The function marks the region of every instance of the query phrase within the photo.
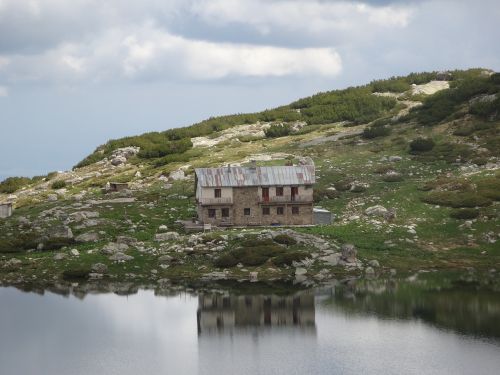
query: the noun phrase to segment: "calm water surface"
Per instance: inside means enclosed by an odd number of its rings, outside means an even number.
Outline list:
[[[500,301],[498,293],[488,291],[426,290],[383,282],[352,285],[283,295],[254,293],[250,295],[181,293],[171,296],[156,296],[154,291],[143,290],[125,297],[114,294],[60,295],[46,292],[42,295],[23,292],[14,288],[0,288],[0,374],[181,374],[476,374],[498,374],[500,370]]]

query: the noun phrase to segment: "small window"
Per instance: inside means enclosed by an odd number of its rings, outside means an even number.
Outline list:
[[[284,195],[284,191],[283,187],[276,187],[276,196],[282,196]]]
[[[262,214],[265,215],[270,215],[270,207],[263,207],[262,210]]]
[[[215,218],[216,216],[216,210],[214,209],[208,209],[208,217],[211,218]]]
[[[217,198],[221,198],[221,189],[214,189],[214,197]]]
[[[224,219],[225,218],[229,217],[229,208],[222,208],[221,211],[221,215]]]
[[[284,215],[284,207],[277,207],[277,215]]]
[[[299,207],[297,206],[293,206],[292,209],[292,214],[297,215],[299,214]]]
[[[250,214],[250,208],[244,208],[244,214],[245,216],[249,216]]]

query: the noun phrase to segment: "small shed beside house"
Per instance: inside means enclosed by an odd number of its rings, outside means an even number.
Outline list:
[[[313,210],[313,223],[316,225],[327,225],[331,224],[333,220],[333,216],[331,212],[323,208],[318,207],[314,207]]]
[[[12,203],[0,203],[0,218],[7,218],[11,216],[13,211],[13,207]]]

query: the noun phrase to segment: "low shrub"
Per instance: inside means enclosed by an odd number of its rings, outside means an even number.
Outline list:
[[[297,242],[294,238],[288,235],[284,234],[280,234],[274,237],[274,241],[280,244],[288,246],[293,245],[295,245]]]
[[[488,159],[485,157],[476,157],[472,159],[471,160],[472,163],[477,165],[480,166],[484,165],[488,163]]]
[[[462,209],[458,209],[454,210],[450,213],[450,217],[457,219],[465,219],[463,220],[476,218],[479,216],[479,212],[477,209],[469,208],[464,208]]]
[[[214,266],[221,268],[227,268],[236,266],[238,264],[238,260],[233,256],[229,254],[224,254],[220,256],[214,261]]]
[[[71,238],[67,238],[53,237],[55,238],[50,238],[43,243],[44,245],[44,250],[58,250],[66,246],[70,246],[74,244],[75,240]]]
[[[292,252],[286,252],[277,256],[272,259],[272,263],[278,266],[290,265],[295,261],[297,262],[306,259],[308,255],[307,253],[300,251],[294,251]]]
[[[410,147],[410,151],[414,153],[424,152],[432,150],[434,148],[435,144],[433,140],[428,138],[419,138],[412,140],[409,145]]]
[[[379,137],[383,137],[388,135],[391,133],[391,129],[389,126],[385,125],[386,126],[371,126],[367,127],[363,130],[362,137],[366,139],[371,139]]]
[[[339,191],[334,190],[330,190],[326,188],[315,188],[313,192],[313,198],[314,202],[318,203],[324,199],[334,199],[338,198],[340,195]]]
[[[389,172],[393,172],[395,168],[389,165],[383,165],[378,167],[372,172],[375,174],[386,174]]]
[[[397,173],[389,173],[391,174],[387,174],[382,177],[382,180],[386,182],[399,182],[403,181],[403,177],[401,174]]]
[[[0,239],[0,253],[16,253],[32,249],[36,249],[38,245],[39,241],[39,237],[35,234],[31,233],[27,233],[23,234],[20,234],[14,238],[4,239]]]
[[[491,200],[500,201],[500,178],[496,177],[489,178],[485,178],[477,182],[477,192],[482,196],[486,198]]]
[[[291,133],[291,129],[289,125],[287,124],[274,124],[269,127],[269,128],[265,130],[265,134],[266,138],[274,138],[286,136],[290,134]]]
[[[474,207],[487,206],[493,202],[489,198],[482,196],[475,192],[467,192],[445,191],[438,191],[436,192],[430,192],[425,196],[421,198],[423,202],[436,205],[445,206],[456,208],[470,208]]]
[[[75,269],[70,269],[63,271],[62,276],[64,280],[84,280],[89,278],[89,274],[91,273],[91,270],[86,268],[73,268]]]
[[[64,180],[56,180],[58,181],[54,181],[51,185],[51,188],[55,190],[64,188],[68,185],[67,184]]]
[[[250,253],[252,252],[248,253],[240,259],[240,261],[243,265],[248,266],[259,266],[265,263],[265,262],[270,258],[264,255],[252,253]]]
[[[334,183],[334,186],[337,191],[346,191],[351,189],[353,180],[349,178],[347,179],[341,180]]]
[[[10,194],[13,193],[18,190],[27,185],[31,182],[31,179],[26,177],[10,177],[0,182],[0,193]]]

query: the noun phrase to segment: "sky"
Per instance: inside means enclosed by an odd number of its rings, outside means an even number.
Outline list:
[[[367,83],[372,80],[414,72],[482,67],[500,71],[500,2],[493,0],[380,1],[270,0],[0,0],[0,177],[41,175],[56,170],[67,170],[109,139],[189,125],[215,115],[257,111],[277,106],[319,92]]]

